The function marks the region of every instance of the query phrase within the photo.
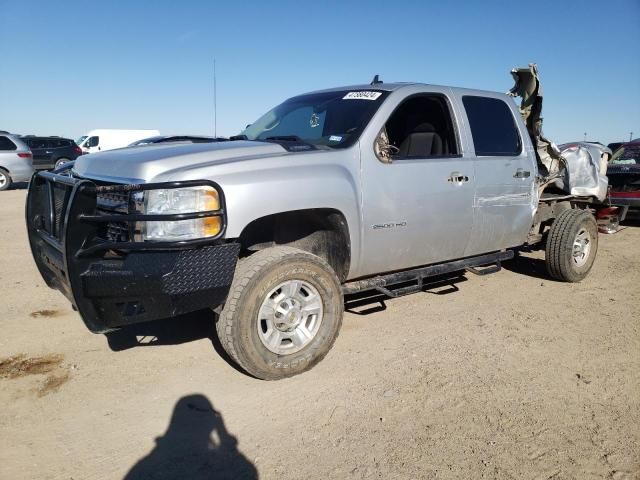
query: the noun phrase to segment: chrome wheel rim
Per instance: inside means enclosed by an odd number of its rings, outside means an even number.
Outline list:
[[[0,173],[0,188],[5,186],[7,183],[7,178],[5,174],[1,172]]]
[[[581,229],[576,236],[573,243],[573,260],[576,266],[580,267],[584,265],[587,261],[589,257],[591,246],[591,238],[589,232],[585,229]]]
[[[257,328],[259,337],[265,347],[270,351],[279,355],[287,355],[295,353],[303,349],[311,342],[318,332],[323,316],[322,298],[315,287],[303,280],[290,280],[280,284],[267,294],[260,307],[257,318]]]

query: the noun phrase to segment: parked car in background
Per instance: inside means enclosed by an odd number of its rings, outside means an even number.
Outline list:
[[[9,189],[13,183],[28,181],[31,177],[34,171],[32,160],[32,153],[26,143],[17,136],[4,132],[0,133],[0,191]]]
[[[160,135],[138,140],[130,144],[129,147],[161,143],[172,143],[176,142],[195,143],[210,143],[222,141],[226,141],[227,138],[202,136],[182,135],[177,135],[165,136]]]
[[[36,170],[47,170],[60,167],[64,164],[74,160],[83,153],[74,140],[55,136],[47,137],[43,137],[31,135],[26,135],[21,137],[24,142],[28,145],[33,155],[33,165]]]
[[[116,129],[97,129],[89,131],[86,135],[81,136],[76,142],[84,153],[94,153],[100,151],[110,150],[129,146],[131,143],[142,139],[160,135],[159,130],[138,130]]]
[[[608,165],[607,172],[610,187],[609,192],[609,200],[612,205],[621,206],[628,206],[632,208],[640,208],[640,138],[631,142],[626,143],[619,147],[614,153]]]

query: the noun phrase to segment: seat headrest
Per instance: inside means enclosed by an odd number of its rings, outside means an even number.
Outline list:
[[[433,125],[425,122],[426,123],[421,123],[412,129],[411,133],[434,133],[435,129]]]

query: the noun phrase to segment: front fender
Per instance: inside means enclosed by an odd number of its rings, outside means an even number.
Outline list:
[[[225,194],[228,223],[225,238],[237,238],[250,223],[260,218],[275,214],[306,209],[332,209],[341,212],[347,222],[351,248],[350,254],[351,262],[349,277],[358,271],[361,250],[360,199],[359,189],[360,153],[357,145],[348,149],[333,151],[318,151],[285,155],[275,158],[252,159],[227,165],[220,165],[210,170],[204,169],[189,170],[188,178],[210,179],[216,181],[222,188]]]

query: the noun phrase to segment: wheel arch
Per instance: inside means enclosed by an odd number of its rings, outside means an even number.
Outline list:
[[[247,255],[263,249],[279,245],[291,246],[308,252],[323,258],[334,270],[340,281],[345,281],[349,273],[352,254],[352,245],[349,226],[346,217],[341,211],[331,208],[315,208],[285,211],[260,217],[253,220],[244,227],[238,238],[241,244],[242,254]]]

